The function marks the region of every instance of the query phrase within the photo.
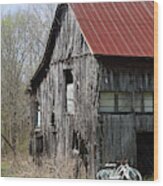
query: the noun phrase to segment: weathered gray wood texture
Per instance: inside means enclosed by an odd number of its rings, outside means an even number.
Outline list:
[[[114,60],[110,57],[104,59],[94,57],[90,52],[81,32],[77,21],[70,7],[68,7],[63,11],[60,32],[57,38],[52,58],[49,66],[49,70],[41,82],[31,100],[32,104],[32,113],[35,113],[34,103],[37,98],[41,108],[41,131],[43,135],[43,154],[56,159],[64,158],[65,161],[69,161],[69,157],[72,157],[72,148],[73,130],[79,131],[81,138],[85,141],[88,152],[87,158],[88,164],[88,178],[94,178],[96,172],[99,167],[109,161],[114,161],[118,159],[128,158],[133,164],[136,164],[136,132],[149,131],[153,131],[153,114],[139,114],[134,113],[126,114],[116,114],[98,113],[99,101],[99,91],[130,91],[134,96],[134,92],[149,91],[153,91],[153,66],[151,62],[144,62],[142,63],[126,61],[114,63]],[[74,88],[74,98],[75,112],[72,116],[66,112],[65,105],[65,81],[64,70],[72,68]],[[55,117],[55,126],[51,126],[51,116],[54,109]],[[32,122],[34,123],[35,114],[32,114]],[[105,83],[105,78],[108,78],[108,84]]]
[[[148,114],[146,113],[136,113],[132,112],[127,114],[121,113],[108,113],[99,113],[99,120],[96,132],[97,146],[97,167],[100,165],[104,165],[106,162],[119,160],[126,159],[130,160],[131,164],[136,166],[137,160],[137,154],[136,133],[145,132],[153,132],[153,113]],[[153,62],[132,62],[128,61],[124,62],[117,62],[112,59],[110,63],[110,58],[103,60],[99,60],[100,78],[100,91],[106,91],[131,92],[133,99],[133,104],[137,101],[134,96],[136,92],[144,92],[149,91],[153,92]],[[104,81],[106,77],[109,80]]]
[[[64,14],[62,18],[60,34],[58,36],[51,61],[49,70],[46,76],[42,81],[36,92],[36,96],[41,108],[41,130],[43,134],[44,144],[44,148],[43,153],[47,154],[51,157],[62,158],[66,161],[68,161],[69,157],[72,156],[72,148],[73,130],[79,131],[82,139],[87,143],[88,155],[87,160],[89,165],[88,169],[88,173],[89,177],[94,177],[94,159],[92,155],[94,154],[94,150],[93,146],[95,142],[95,119],[97,108],[96,110],[97,95],[96,97],[97,89],[97,72],[98,70],[96,60],[92,57],[80,31],[79,26],[71,9],[65,9]],[[65,106],[65,83],[64,70],[66,69],[72,69],[74,86],[74,96],[75,114],[73,115],[66,113]],[[56,133],[52,132],[54,131],[53,126],[51,126],[51,114],[54,109],[55,117]]]

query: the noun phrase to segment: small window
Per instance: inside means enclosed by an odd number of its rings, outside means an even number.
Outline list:
[[[80,139],[81,137],[79,132],[74,130],[73,129],[73,134],[72,145],[72,149],[80,150],[79,149],[79,145]]]
[[[38,118],[37,123],[37,127],[40,127],[41,125],[41,117],[40,106],[38,106],[37,116]]]
[[[66,94],[67,98],[67,112],[69,113],[73,113],[74,109],[74,105],[73,94],[73,83],[69,84],[67,86],[67,96]]]
[[[153,112],[153,93],[151,92],[144,92],[142,93],[135,93],[134,102],[134,111],[137,112],[143,112],[141,113],[148,112]]]
[[[144,112],[153,112],[153,94],[151,92],[147,92],[143,94],[144,100]]]
[[[35,114],[36,112],[35,119],[35,127],[40,127],[41,125],[41,115],[40,106],[38,102],[36,102],[36,109]]]
[[[54,126],[55,124],[55,105],[54,107],[55,103],[53,98],[53,104],[51,118],[51,125]]]
[[[131,98],[131,94],[127,92],[119,92],[118,95],[118,112],[131,112],[131,103],[132,99]]]
[[[64,70],[65,82],[65,108],[66,112],[71,113],[69,114],[73,114],[74,112],[74,91],[73,78],[72,71],[70,70]]]
[[[109,92],[101,92],[100,95],[100,105],[99,112],[114,112],[115,110],[115,93]]]
[[[41,137],[36,137],[36,153],[39,154],[43,153],[43,136],[39,136]]]
[[[100,98],[99,105],[100,103],[99,112],[131,112],[131,102],[132,98],[130,93],[126,92],[101,92],[100,94]]]
[[[55,116],[54,112],[52,112],[51,119],[51,125],[54,126],[55,124]]]
[[[134,111],[137,112],[142,112],[142,93],[135,93],[134,100]]]

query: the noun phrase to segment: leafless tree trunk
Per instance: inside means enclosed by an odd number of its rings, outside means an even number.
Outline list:
[[[23,148],[23,143],[26,143],[26,150],[28,150],[29,130],[29,111],[28,113],[29,102],[27,96],[25,93],[26,88],[32,76],[38,65],[41,61],[45,49],[45,45],[55,12],[55,5],[47,4],[49,5],[43,4],[45,5],[28,5],[25,10],[18,9],[20,11],[12,14],[8,13],[2,14],[1,21],[1,65],[2,71],[1,77],[2,81],[1,86],[2,90],[1,99],[2,117],[1,121],[3,140],[7,139],[8,143],[6,142],[3,146],[2,152],[9,153],[11,145],[15,155],[18,149]]]

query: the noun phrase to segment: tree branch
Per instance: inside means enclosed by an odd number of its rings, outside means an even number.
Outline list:
[[[8,145],[13,152],[15,156],[16,154],[16,153],[13,147],[7,138],[2,134],[1,135],[4,140]]]

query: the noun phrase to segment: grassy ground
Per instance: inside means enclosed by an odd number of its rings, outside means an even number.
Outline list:
[[[74,178],[75,172],[75,163],[77,163],[73,160],[72,159],[66,162],[61,160],[54,163],[54,159],[42,159],[41,161],[43,162],[41,166],[37,166],[33,161],[31,157],[25,158],[20,156],[15,160],[9,160],[9,158],[2,158],[1,167],[1,176],[4,177],[26,177],[45,178]],[[79,177],[82,178],[86,178],[86,176],[84,172],[81,167],[81,169]]]
[[[1,176],[6,177],[8,177],[10,174],[10,166],[9,162],[5,161],[2,161],[1,164]]]
[[[38,166],[34,163],[32,158],[28,156],[24,155],[22,155],[16,158],[16,160],[14,160],[10,157],[6,158],[2,158],[1,167],[1,176],[4,177],[22,177],[49,178],[75,178],[76,169],[75,168],[76,163],[74,159],[73,160],[71,159],[66,162],[65,160],[60,159],[59,161],[55,162],[54,163],[54,159],[50,159],[46,158],[42,159],[42,165]],[[80,168],[80,173],[77,178],[85,179],[86,177],[84,166]],[[143,179],[145,181],[152,181],[154,180],[152,176],[144,176]]]

